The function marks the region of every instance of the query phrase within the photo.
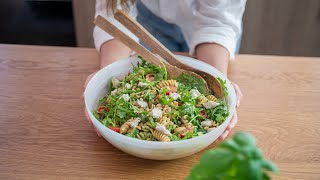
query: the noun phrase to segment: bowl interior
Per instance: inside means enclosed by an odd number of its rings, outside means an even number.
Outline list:
[[[195,59],[183,56],[178,56],[182,61],[191,66],[211,74],[224,80],[226,80],[226,85],[228,89],[228,98],[227,96],[228,103],[229,115],[225,121],[219,127],[208,133],[201,136],[185,140],[169,142],[146,141],[134,138],[131,138],[115,132],[106,127],[95,118],[92,113],[97,106],[97,104],[101,98],[103,98],[110,89],[109,87],[112,76],[121,79],[125,76],[130,72],[132,72],[133,65],[136,65],[140,58],[132,57],[118,61],[102,69],[95,74],[89,82],[84,93],[85,103],[86,108],[88,112],[90,118],[92,122],[97,129],[102,135],[105,139],[116,138],[118,142],[123,142],[123,145],[132,144],[146,148],[154,147],[163,148],[172,147],[181,145],[185,143],[192,143],[198,141],[205,140],[211,137],[215,133],[219,132],[221,134],[226,127],[229,123],[232,116],[234,114],[236,102],[236,98],[234,89],[230,82],[221,72],[209,65],[205,63]]]

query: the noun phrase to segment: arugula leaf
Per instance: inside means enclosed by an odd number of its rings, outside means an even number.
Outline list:
[[[224,97],[227,97],[228,95],[228,90],[226,86],[226,80],[223,80],[219,77],[217,77],[218,80],[222,86],[224,91]]]
[[[161,95],[163,96],[160,96],[160,103],[164,105],[169,105],[173,100],[173,98],[171,98],[165,95]]]
[[[161,72],[156,73],[154,77],[156,79],[154,80],[159,80],[164,79],[165,75],[165,72],[163,71],[159,71]]]
[[[136,138],[138,133],[139,133],[139,130],[135,128],[129,133],[125,135],[131,137]]]
[[[172,141],[177,141],[182,139],[178,136],[174,134],[173,134],[169,136],[169,139]]]
[[[123,118],[126,117],[126,112],[124,111],[118,110],[117,113],[116,113],[119,118]]]
[[[99,120],[101,120],[99,116],[96,112],[97,111],[94,111],[92,112],[95,118]]]
[[[183,105],[179,107],[180,114],[183,115],[193,115],[195,110],[195,106],[191,104],[187,103],[184,103]]]
[[[143,98],[147,101],[148,101],[152,100],[156,97],[155,94],[150,93],[146,93],[148,94],[145,94]]]
[[[156,126],[156,124],[153,118],[151,117],[149,117],[149,121],[152,127],[155,128]]]
[[[219,105],[214,108],[207,110],[208,115],[209,119],[215,120],[218,124],[220,124],[228,117],[229,113],[224,107],[225,107],[225,106],[221,104]]]

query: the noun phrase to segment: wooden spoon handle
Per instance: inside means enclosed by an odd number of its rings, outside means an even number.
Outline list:
[[[186,70],[193,70],[178,59],[176,58],[174,54],[170,51],[152,35],[142,26],[136,21],[128,15],[128,14],[121,10],[117,10],[114,16],[122,25],[123,25],[134,34],[141,40],[146,44],[152,48],[152,52],[159,55],[163,58],[170,64]]]
[[[162,66],[163,64],[160,59],[144,47],[137,42],[132,39],[131,38],[116,27],[106,19],[99,15],[98,15],[94,22],[95,24],[96,25],[106,32],[113,36],[115,38],[119,40],[128,47],[133,50],[138,54],[155,65]]]

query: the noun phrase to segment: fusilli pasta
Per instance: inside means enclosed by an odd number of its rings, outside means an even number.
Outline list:
[[[156,139],[163,142],[169,142],[170,140],[168,136],[162,133],[157,130],[152,130],[152,132],[151,130],[152,134],[154,137]]]
[[[213,95],[209,95],[208,94],[207,99],[211,101],[218,102],[218,99]]]
[[[177,87],[177,81],[175,80],[164,80],[160,82],[158,83],[160,84],[156,85],[156,88],[159,89],[172,86]]]

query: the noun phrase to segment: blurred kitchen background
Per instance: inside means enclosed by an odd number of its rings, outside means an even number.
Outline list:
[[[93,47],[93,40],[92,35],[95,0],[0,0],[0,43],[17,44],[46,45],[80,47]],[[247,5],[243,20],[244,26],[240,53],[249,54],[283,55],[292,56],[320,56],[320,0],[309,0],[305,1],[299,0],[247,0]]]

